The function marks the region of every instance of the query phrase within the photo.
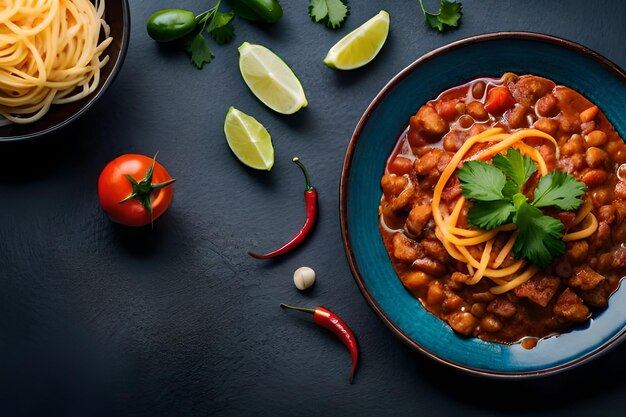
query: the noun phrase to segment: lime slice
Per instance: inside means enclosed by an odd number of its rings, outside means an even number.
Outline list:
[[[388,12],[381,10],[378,14],[351,32],[335,44],[329,51],[322,63],[332,68],[347,70],[358,68],[372,61],[380,51],[388,36],[390,20]]]
[[[269,49],[261,45],[245,42],[238,48],[239,54],[239,63],[240,71],[245,82],[256,97],[274,111],[284,114],[293,114],[308,104],[302,85],[291,69],[282,59]]]
[[[224,132],[228,143],[232,151],[239,160],[244,164],[252,168],[262,170],[270,170],[274,163],[274,151],[270,135],[263,125],[259,123],[256,119],[238,110],[231,106],[228,111],[224,123]]]

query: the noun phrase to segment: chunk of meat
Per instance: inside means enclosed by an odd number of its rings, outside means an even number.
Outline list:
[[[514,292],[516,296],[526,298],[542,307],[546,307],[558,289],[560,283],[560,279],[549,274],[541,273],[542,274],[537,274],[527,281],[515,288]]]
[[[452,282],[466,284],[472,277],[471,275],[462,273],[463,272],[454,271],[451,275],[450,279]]]
[[[448,271],[445,265],[437,261],[427,257],[421,257],[412,261],[411,267],[422,271],[429,275],[437,277],[444,275]]]
[[[489,303],[487,307],[487,311],[500,317],[505,318],[509,318],[515,315],[517,310],[515,306],[512,302],[507,299],[503,297],[498,297]]]
[[[407,237],[402,233],[394,233],[392,240],[393,256],[399,261],[405,263],[412,263],[420,254],[417,242]]]
[[[542,144],[539,149],[539,152],[546,164],[548,171],[553,171],[557,166],[557,161],[555,147],[551,144]]]
[[[553,311],[555,315],[570,321],[580,322],[584,322],[589,318],[590,314],[589,308],[584,303],[582,298],[578,296],[575,292],[568,288],[567,287],[560,295],[556,302]]]
[[[425,227],[432,217],[432,210],[430,205],[416,205],[411,210],[409,214],[405,223],[405,228],[407,232],[416,237],[420,236]]]
[[[605,280],[605,277],[601,275],[587,265],[582,265],[574,268],[572,277],[569,279],[568,284],[571,287],[580,289],[584,291],[590,290],[595,288],[599,284]]]
[[[418,111],[415,115],[411,117],[410,123],[411,127],[416,129],[421,133],[434,141],[439,140],[449,129],[449,125],[437,112],[432,106],[424,105]]]
[[[590,290],[581,292],[580,295],[584,302],[589,305],[595,307],[606,307],[608,304],[609,291],[608,286],[606,280],[594,288]]]
[[[617,181],[615,188],[615,198],[621,200],[626,200],[626,182],[619,180],[621,181]]]
[[[528,113],[528,107],[517,103],[514,108],[506,113],[505,116],[507,120],[510,127],[514,129],[525,127],[528,127],[528,121],[526,117]]]
[[[449,181],[448,184],[444,189],[441,194],[441,199],[444,203],[448,203],[455,202],[460,196],[462,192],[461,184],[456,175],[453,175]]]
[[[423,240],[420,245],[422,246],[427,256],[438,261],[442,263],[446,263],[450,260],[450,256],[442,243],[436,238],[432,237],[428,237]]]
[[[537,100],[535,106],[536,114],[545,118],[550,118],[556,116],[560,110],[558,106],[558,101],[552,93],[548,93]],[[543,119],[546,120],[552,120],[550,119]]]
[[[586,240],[578,240],[580,241],[568,242],[567,246],[566,258],[574,264],[579,264],[585,261],[589,250],[589,245]]]
[[[606,222],[602,221],[598,224],[598,228],[595,233],[591,236],[592,248],[600,248],[606,244],[610,241],[611,233],[611,228]]]
[[[508,85],[508,87],[516,101],[526,106],[531,106],[540,98],[544,96],[548,93],[555,87],[555,83],[552,81],[541,77],[530,75],[523,75],[515,82]]]
[[[568,211],[562,211],[564,212],[559,212],[557,216],[559,220],[563,223],[565,230],[569,229],[573,224],[576,217],[576,213]]]
[[[611,266],[616,269],[620,269],[626,267],[626,249],[620,247],[615,251],[612,262]]]

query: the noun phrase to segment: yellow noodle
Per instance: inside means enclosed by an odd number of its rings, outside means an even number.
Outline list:
[[[2,0],[3,6],[0,12],[0,116],[14,123],[30,123],[42,118],[51,105],[77,101],[92,93],[100,83],[100,71],[109,58],[104,52],[111,42],[110,29],[104,20],[104,0],[56,0],[37,1],[21,0]]]
[[[452,258],[465,263],[472,278],[467,281],[468,285],[476,284],[485,276],[498,285],[491,288],[492,293],[500,294],[515,288],[535,275],[540,269],[533,265],[521,272],[528,262],[521,259],[506,267],[500,267],[513,248],[519,233],[514,224],[506,224],[488,231],[479,229],[466,229],[456,226],[466,201],[464,196],[460,196],[455,202],[450,216],[440,210],[442,192],[461,162],[465,160],[487,160],[511,147],[518,148],[522,154],[527,155],[536,162],[542,176],[548,173],[547,164],[537,149],[523,142],[524,139],[533,138],[545,139],[554,145],[557,158],[559,151],[556,141],[552,136],[535,129],[524,129],[511,133],[503,133],[501,128],[492,128],[467,139],[453,156],[441,175],[434,189],[431,208],[435,225],[435,234]],[[591,213],[592,205],[587,201],[577,214],[573,226],[585,221],[584,229],[564,235],[564,241],[583,239],[594,233],[598,226],[596,218]],[[491,266],[489,264],[494,243],[499,232],[513,232],[509,237]],[[491,143],[489,147],[467,158],[466,155],[473,146],[479,143]],[[483,243],[481,260],[474,258],[470,252],[470,248]],[[514,274],[518,274],[515,278],[511,279]]]

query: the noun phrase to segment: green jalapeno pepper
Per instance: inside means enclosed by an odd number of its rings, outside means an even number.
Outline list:
[[[151,15],[147,22],[147,30],[150,37],[159,42],[168,42],[180,39],[194,30],[197,24],[195,15],[190,11],[179,9],[165,9],[158,11]]]
[[[246,19],[254,21],[262,21],[268,23],[275,23],[283,16],[283,9],[277,0],[227,0],[233,11],[239,16]]]

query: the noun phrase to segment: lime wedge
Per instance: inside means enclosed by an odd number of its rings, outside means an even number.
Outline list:
[[[239,160],[244,164],[252,168],[262,170],[270,170],[274,163],[274,151],[270,135],[263,125],[254,118],[238,110],[231,106],[228,111],[224,123],[224,132],[228,143],[232,151]]]
[[[274,111],[284,114],[293,114],[308,104],[302,85],[290,67],[276,54],[264,46],[245,42],[238,48],[239,54],[239,63],[240,71],[245,82],[256,97]]]
[[[322,63],[332,68],[347,70],[358,68],[368,63],[374,59],[383,46],[388,36],[390,20],[389,13],[382,9],[378,14],[358,27],[336,43],[329,51]]]

